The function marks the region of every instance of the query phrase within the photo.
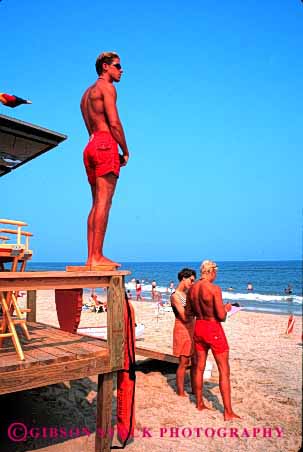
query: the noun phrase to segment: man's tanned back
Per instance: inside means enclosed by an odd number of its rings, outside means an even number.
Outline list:
[[[90,135],[96,131],[110,131],[107,121],[105,113],[104,102],[104,95],[103,93],[104,87],[100,82],[94,84],[86,90],[81,100],[81,104],[80,105],[83,118],[88,131]]]
[[[226,317],[226,311],[224,307],[222,297],[222,293],[220,287],[208,281],[202,279],[199,281],[191,288],[188,296],[190,300],[191,311],[195,315],[197,319],[224,321]]]

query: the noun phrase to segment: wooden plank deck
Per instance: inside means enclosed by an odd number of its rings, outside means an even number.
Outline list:
[[[154,359],[168,362],[178,364],[179,361],[177,357],[172,354],[168,353],[166,353],[156,350],[140,346],[136,346],[135,348],[136,360],[141,358],[141,357]],[[97,338],[97,339],[103,348],[107,347],[107,340],[102,338]],[[84,334],[86,333],[82,333],[84,338],[85,337],[92,337]]]
[[[161,351],[154,350],[147,348],[141,347],[136,346],[136,351],[135,349],[136,355],[136,359],[139,359],[139,357],[149,358],[167,362],[172,363],[178,364],[179,361],[178,357],[177,357],[172,354],[166,353],[161,352]]]
[[[108,287],[112,277],[122,277],[131,273],[128,271],[113,271],[89,271],[73,272],[59,271],[37,272],[0,272],[0,291],[15,290],[39,290],[52,289],[87,288]]]
[[[96,374],[111,372],[109,350],[106,348],[96,339],[65,332],[57,328],[42,324],[36,323],[28,323],[29,330],[31,337],[30,341],[22,340],[22,345],[25,356],[25,361],[20,361],[15,351],[13,346],[9,340],[0,351],[0,394],[2,394],[24,390],[57,383],[67,380],[77,379]]]
[[[108,270],[104,271],[96,271],[44,272],[0,272],[0,292],[7,292],[17,290],[28,290],[28,307],[32,310],[27,316],[27,323],[29,327],[31,337],[29,341],[22,340],[22,346],[25,357],[24,361],[20,360],[10,340],[4,339],[5,347],[0,348],[0,395],[48,385],[70,380],[78,379],[98,374],[97,413],[96,430],[108,431],[111,424],[113,384],[113,375],[115,371],[123,368],[124,358],[124,343],[125,339],[123,315],[125,295],[124,276],[131,273],[127,271]],[[109,292],[108,301],[108,347],[104,348],[98,339],[85,337],[75,334],[69,333],[47,325],[36,323],[36,290],[56,289],[99,288],[97,287],[107,287]],[[95,452],[110,452],[111,436],[102,437],[96,434],[95,445]],[[19,339],[21,337],[20,330],[17,325]],[[68,316],[68,302],[66,306]]]

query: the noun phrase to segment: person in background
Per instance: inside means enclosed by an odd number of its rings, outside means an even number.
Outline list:
[[[252,283],[249,282],[247,285],[247,290],[249,291],[253,291],[253,287]]]
[[[186,396],[184,389],[184,382],[186,369],[191,364],[191,381],[192,391],[194,392],[193,378],[194,374],[194,364],[192,360],[194,351],[193,343],[194,321],[192,317],[186,316],[185,312],[186,298],[187,292],[194,282],[196,277],[196,271],[185,267],[178,274],[179,283],[175,291],[171,296],[171,304],[175,317],[175,321],[173,333],[173,354],[179,358],[179,364],[176,373],[176,378],[177,394],[180,396]]]
[[[136,300],[139,301],[137,300],[142,300],[141,291],[142,293],[142,287],[139,280],[136,280]]]
[[[156,299],[155,298],[155,295],[157,284],[155,280],[153,280],[151,284],[151,290],[152,300]]]
[[[196,362],[194,382],[196,397],[196,404],[198,411],[209,408],[203,403],[203,376],[209,349],[211,349],[219,371],[219,385],[224,407],[224,421],[241,418],[233,412],[231,404],[231,391],[230,378],[229,355],[229,348],[221,322],[225,321],[227,315],[227,311],[231,308],[231,304],[223,305],[221,288],[212,282],[216,279],[218,267],[214,261],[206,260],[200,265],[201,277],[199,281],[191,287],[188,293],[186,304],[185,313],[188,317],[195,316],[196,320],[194,334],[194,340],[196,355]]]
[[[157,302],[159,306],[164,306],[164,304],[162,298],[161,292],[157,291],[155,291],[154,294],[154,301],[156,301]]]
[[[172,296],[172,292],[173,293],[175,289],[174,287],[174,283],[172,280],[169,284],[168,289],[167,287],[167,291],[170,297],[171,294]]]
[[[289,295],[292,294],[292,288],[291,284],[287,284],[289,285],[284,289],[284,293]]]
[[[130,290],[128,288],[127,293],[127,297],[130,301],[132,299],[132,295]]]

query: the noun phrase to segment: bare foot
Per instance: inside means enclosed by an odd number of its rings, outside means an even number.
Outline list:
[[[224,413],[224,421],[227,421],[235,419],[241,419],[241,417],[236,414],[233,411],[229,413],[225,412]]]
[[[181,397],[187,397],[187,396],[184,391],[182,392],[177,392],[177,395]]]
[[[92,259],[90,264],[92,268],[93,267],[94,267],[106,265],[110,265],[115,267],[119,267],[122,265],[120,264],[115,262],[109,259],[104,256],[103,256],[98,260],[94,260]]]
[[[200,402],[196,404],[196,408],[200,411],[205,410],[203,409],[207,409],[213,411],[214,411],[212,407],[210,407],[206,406],[203,402]]]

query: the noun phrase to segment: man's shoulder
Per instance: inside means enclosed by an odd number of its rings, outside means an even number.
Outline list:
[[[201,285],[201,281],[200,280],[196,282],[189,288],[188,295],[189,299],[191,297],[195,297],[199,291]]]
[[[202,282],[200,278],[199,280],[195,281],[195,282],[190,288],[190,290],[195,289],[196,289],[201,286]]]
[[[86,100],[90,101],[95,99],[96,98],[101,96],[102,94],[100,87],[97,82],[95,82],[86,89],[81,99],[81,103],[85,102]]]
[[[106,81],[101,81],[103,82],[98,83],[98,86],[102,92],[112,94],[116,94],[116,89],[113,83],[110,83]]]
[[[222,291],[220,287],[221,286],[216,285],[212,283],[211,285],[212,289],[214,292],[215,293],[221,293]]]

